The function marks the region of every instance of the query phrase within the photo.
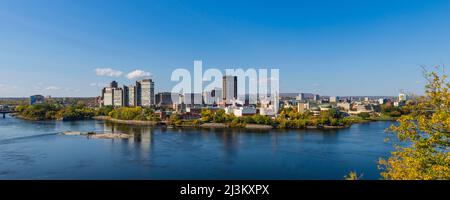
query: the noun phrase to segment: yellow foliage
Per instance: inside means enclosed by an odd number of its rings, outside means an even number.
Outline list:
[[[396,150],[391,153],[391,157],[386,160],[380,159],[379,164],[379,168],[383,170],[381,174],[384,179],[395,180],[434,180],[439,179],[450,180],[450,115],[450,94],[449,92],[450,84],[446,82],[446,75],[433,72],[425,75],[429,83],[426,87],[425,96],[418,98],[416,103],[411,106],[412,114],[402,116],[398,120],[398,125],[389,128],[403,144],[399,144],[395,145]]]

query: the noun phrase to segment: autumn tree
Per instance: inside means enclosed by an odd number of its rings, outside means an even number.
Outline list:
[[[383,171],[381,174],[384,179],[395,180],[423,180],[450,179],[450,143],[449,139],[450,135],[450,92],[449,94],[450,83],[446,82],[447,77],[443,70],[436,72],[426,72],[424,73],[428,83],[425,89],[425,95],[417,99],[415,104],[411,105],[411,113],[400,117],[397,121],[398,125],[392,125],[389,129],[398,138],[399,142],[394,144],[396,150],[391,153],[391,157],[387,159],[380,159],[379,166]]]

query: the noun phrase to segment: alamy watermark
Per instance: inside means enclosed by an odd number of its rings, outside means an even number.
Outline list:
[[[176,101],[192,104],[215,104],[223,103],[227,104],[238,103],[242,104],[246,103],[253,104],[257,104],[258,100],[276,97],[279,95],[279,69],[255,68],[250,68],[244,69],[240,68],[230,69],[224,69],[225,74],[220,70],[216,68],[209,68],[204,71],[202,61],[196,60],[194,63],[193,75],[187,68],[179,68],[173,71],[171,77],[171,81],[178,82],[172,89],[172,100],[179,99]]]

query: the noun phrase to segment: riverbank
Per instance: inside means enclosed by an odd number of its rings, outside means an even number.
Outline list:
[[[265,130],[274,129],[284,129],[288,130],[289,129],[295,130],[318,129],[343,129],[351,127],[351,125],[356,124],[366,123],[380,121],[395,121],[395,119],[385,119],[387,118],[379,119],[368,119],[355,122],[349,125],[329,126],[331,125],[308,126],[301,128],[281,128],[277,126],[273,125],[251,124],[242,124],[238,126],[234,126],[228,123],[202,123],[198,124],[190,123],[183,123],[179,125],[170,125],[168,121],[161,122],[153,121],[131,120],[125,120],[115,119],[111,117],[107,116],[95,116],[91,119],[98,120],[107,121],[120,124],[134,125],[143,126],[169,126],[179,128],[193,128],[214,129],[233,128],[250,129],[248,130],[255,129]],[[37,120],[24,117],[18,114],[14,114],[13,117],[24,120],[33,121],[37,121]]]
[[[137,125],[144,125],[155,126],[159,123],[154,121],[150,121],[132,120],[125,120],[115,119],[108,116],[96,116],[92,118],[96,120],[101,120],[113,122],[122,124]]]

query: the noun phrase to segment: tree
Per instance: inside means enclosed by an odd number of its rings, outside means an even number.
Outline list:
[[[204,122],[211,122],[213,118],[213,114],[212,114],[211,110],[207,109],[202,109],[201,114],[201,120]]]
[[[225,122],[225,116],[226,114],[224,110],[222,109],[217,110],[214,114],[214,118],[213,116],[214,119],[213,119],[215,123],[221,123]]]
[[[358,175],[355,171],[351,171],[348,175],[344,176],[345,180],[361,180],[363,175],[361,174],[362,175]]]
[[[411,179],[423,180],[444,179],[450,179],[450,114],[450,93],[449,91],[450,85],[446,80],[447,76],[443,73],[432,72],[430,73],[426,72],[425,76],[428,81],[425,91],[425,95],[417,99],[416,104],[411,105],[410,114],[401,116],[398,120],[398,125],[392,125],[389,130],[396,135],[399,140],[400,144],[394,144],[396,150],[391,153],[391,157],[386,160],[381,158],[378,165],[383,171],[381,174],[384,179],[400,180]]]
[[[363,112],[356,114],[363,119],[367,119],[370,118],[370,114],[366,112]]]

